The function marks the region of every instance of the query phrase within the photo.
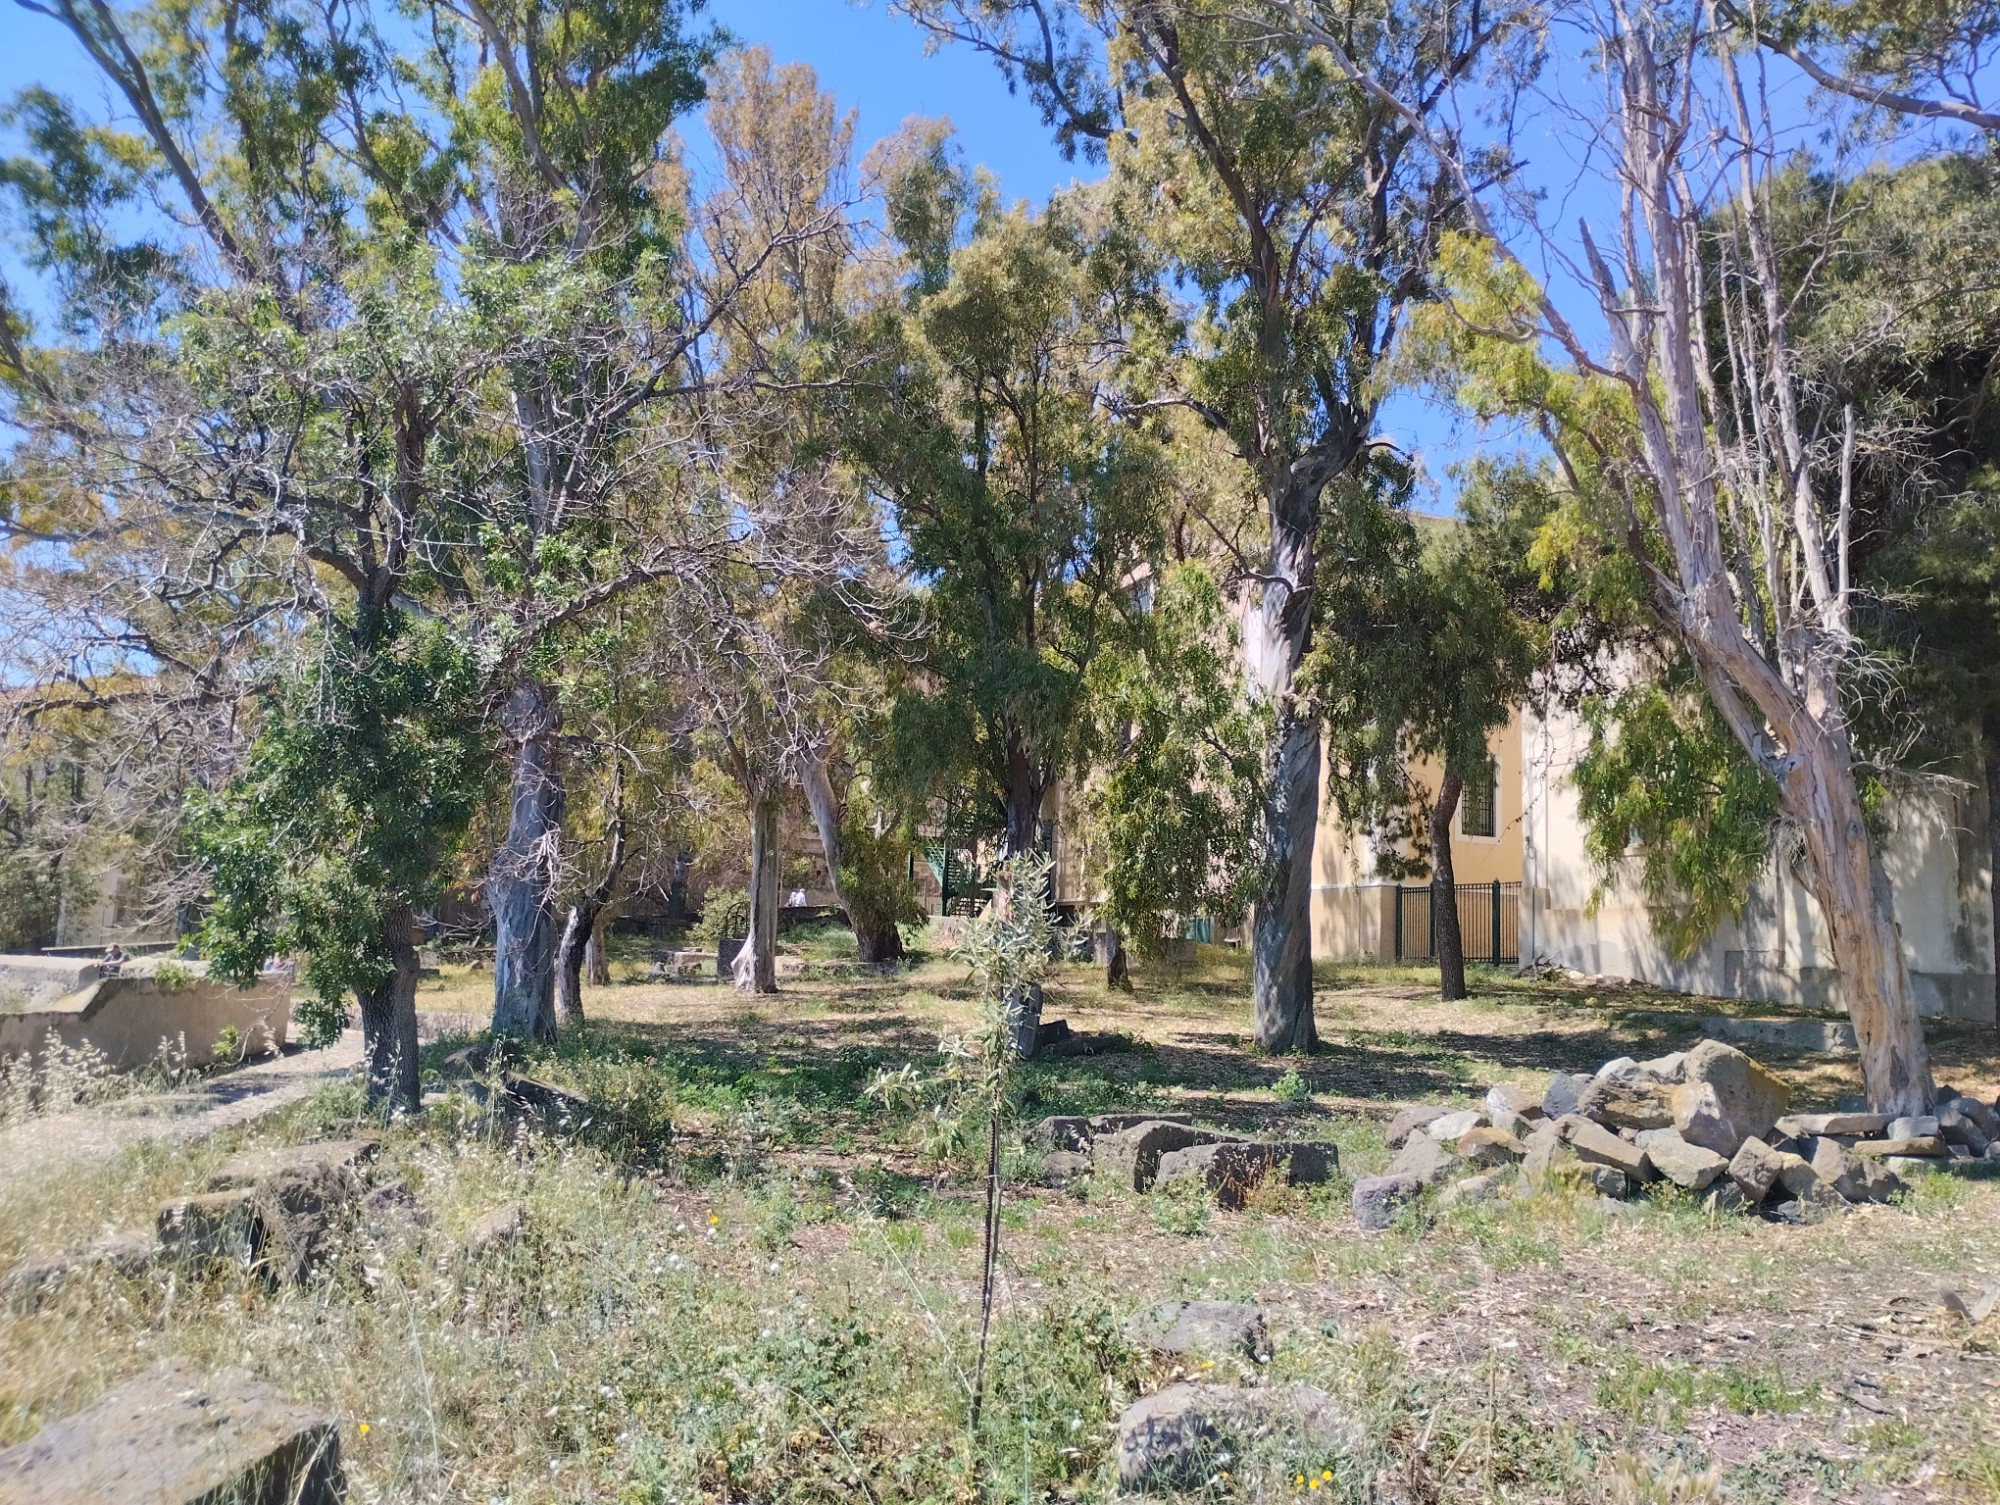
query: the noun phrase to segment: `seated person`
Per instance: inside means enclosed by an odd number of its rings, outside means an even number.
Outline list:
[[[127,959],[121,947],[115,942],[108,946],[99,963],[100,972],[106,975],[118,975]]]

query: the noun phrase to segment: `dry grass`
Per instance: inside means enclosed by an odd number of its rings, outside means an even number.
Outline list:
[[[1124,1400],[1173,1374],[1122,1342],[1123,1319],[1153,1300],[1200,1295],[1263,1301],[1277,1345],[1267,1376],[1322,1384],[1355,1411],[1369,1441],[1353,1459],[1253,1456],[1193,1498],[1291,1499],[1299,1471],[1336,1470],[1327,1496],[1425,1501],[1986,1500],[2000,1497],[1992,1332],[1971,1332],[1936,1301],[1941,1281],[1973,1294],[2000,1277],[1994,1183],[1940,1181],[1897,1205],[1797,1229],[1650,1200],[1619,1214],[1552,1198],[1418,1215],[1382,1236],[1356,1232],[1342,1184],[1209,1215],[1096,1189],[1080,1196],[1016,1184],[1006,1213],[996,1392],[981,1436],[967,1436],[962,1409],[978,1268],[976,1178],[917,1156],[911,1131],[865,1095],[875,1070],[925,1058],[967,1003],[962,977],[935,962],[896,982],[804,983],[755,1003],[716,987],[626,985],[589,994],[593,1030],[535,1067],[588,1090],[607,1110],[588,1142],[490,1137],[448,1112],[388,1133],[379,1178],[405,1177],[433,1218],[428,1231],[366,1243],[307,1289],[272,1295],[244,1280],[110,1282],[72,1291],[35,1316],[0,1316],[0,1442],[13,1442],[164,1354],[245,1364],[342,1418],[355,1500],[668,1501],[1103,1499],[1110,1491],[1109,1428]],[[1136,996],[1106,994],[1083,967],[1064,971],[1051,1005],[1077,1028],[1122,1033],[1125,1049],[1033,1067],[1028,1112],[1174,1106],[1219,1124],[1335,1139],[1352,1174],[1381,1164],[1380,1124],[1400,1101],[1472,1097],[1490,1084],[1684,1045],[1694,1032],[1687,1001],[1481,976],[1467,1005],[1426,1003],[1421,972],[1349,971],[1328,978],[1318,1006],[1326,1050],[1302,1063],[1252,1057],[1241,979],[1221,956],[1186,976],[1139,976]],[[0,1182],[0,1262],[147,1217],[162,1198],[197,1185],[233,1142],[145,1150],[35,1186]],[[478,1213],[510,1200],[526,1207],[528,1239],[508,1256],[466,1268],[457,1239]],[[1941,1031],[1941,1074],[1994,1091],[1992,1036]],[[1814,1103],[1856,1090],[1847,1063],[1767,1057]],[[261,1140],[330,1133],[354,1104],[332,1093],[258,1129]],[[426,1007],[476,1010],[483,980],[447,977],[426,989]],[[1272,1089],[1294,1067],[1310,1093]]]

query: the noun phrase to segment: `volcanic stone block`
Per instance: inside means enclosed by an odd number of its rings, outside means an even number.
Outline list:
[[[1650,1181],[1656,1176],[1645,1152],[1598,1124],[1580,1115],[1569,1115],[1558,1121],[1556,1126],[1561,1142],[1584,1162],[1609,1166],[1635,1181]]]
[[[1159,1161],[1155,1185],[1164,1188],[1184,1179],[1199,1179],[1225,1208],[1238,1209],[1244,1205],[1249,1191],[1259,1185],[1280,1165],[1287,1167],[1288,1185],[1324,1184],[1337,1153],[1331,1145],[1222,1141],[1166,1152]]]
[[[1196,1485],[1216,1472],[1223,1451],[1238,1459],[1253,1445],[1272,1439],[1321,1452],[1342,1452],[1352,1447],[1358,1435],[1357,1427],[1326,1392],[1300,1383],[1254,1389],[1182,1382],[1132,1403],[1119,1418],[1116,1457],[1120,1489],[1133,1492]]]
[[[1577,1113],[1602,1125],[1640,1130],[1671,1126],[1675,1119],[1670,1086],[1644,1080],[1614,1080],[1601,1078],[1592,1082],[1579,1096]]]
[[[1264,1311],[1255,1305],[1225,1301],[1195,1300],[1162,1302],[1134,1320],[1128,1330],[1136,1343],[1162,1353],[1199,1356],[1239,1356],[1253,1361],[1270,1359],[1271,1349]]]
[[[1412,1134],[1445,1115],[1446,1109],[1433,1106],[1418,1106],[1401,1109],[1392,1119],[1384,1137],[1389,1148],[1401,1149]]]
[[[1352,1204],[1357,1225],[1364,1230],[1378,1231],[1389,1227],[1397,1208],[1418,1198],[1422,1193],[1424,1182],[1416,1176],[1407,1174],[1385,1174],[1356,1180],[1352,1195]]]
[[[1097,1137],[1091,1146],[1095,1173],[1102,1181],[1139,1192],[1152,1189],[1162,1155],[1192,1146],[1222,1142],[1232,1137],[1196,1129],[1186,1124],[1157,1120],[1148,1120],[1118,1132]]]
[[[337,1430],[331,1418],[292,1403],[238,1370],[205,1378],[194,1365],[174,1360],[110,1391],[85,1410],[49,1424],[29,1440],[0,1452],[0,1500],[9,1505],[329,1505],[338,1505],[344,1491]]]
[[[1790,1098],[1790,1089],[1783,1081],[1739,1050],[1715,1040],[1705,1040],[1686,1054],[1685,1079],[1688,1083],[1707,1083],[1714,1087],[1722,1108],[1732,1125],[1744,1136],[1761,1138],[1770,1133],[1777,1118],[1785,1114]]]

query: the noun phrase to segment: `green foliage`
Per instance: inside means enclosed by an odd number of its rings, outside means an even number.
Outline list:
[[[1746,756],[1691,677],[1684,674],[1658,683],[1645,681],[1586,700],[1582,708],[1589,741],[1572,775],[1586,832],[1586,849],[1606,884],[1628,859],[1636,842],[1642,892],[1654,909],[1655,924],[1678,955],[1689,955],[1719,920],[1738,911],[1747,890],[1765,872],[1779,811],[1776,786]]]
[[[345,1018],[345,994],[378,990],[394,971],[391,937],[407,938],[411,913],[436,897],[444,859],[466,829],[492,774],[493,740],[481,716],[481,680],[475,660],[442,624],[392,616],[361,637],[359,647],[333,636],[277,688],[242,773],[223,790],[190,799],[190,844],[208,874],[210,909],[200,937],[213,976],[247,985],[270,955],[296,955],[318,1006],[302,1019],[308,1036],[322,1039]]]
[[[1272,1093],[1274,1100],[1285,1103],[1302,1103],[1311,1101],[1313,1094],[1311,1082],[1299,1072],[1298,1067],[1292,1066],[1272,1084]]]
[[[1326,707],[1328,779],[1342,819],[1374,828],[1381,874],[1398,877],[1424,872],[1428,859],[1427,813],[1433,792],[1411,783],[1411,759],[1430,758],[1466,777],[1485,766],[1490,731],[1503,725],[1527,693],[1530,676],[1539,667],[1544,634],[1518,611],[1506,587],[1519,562],[1487,549],[1489,533],[1470,527],[1421,524],[1399,511],[1385,511],[1368,555],[1375,568],[1332,567],[1320,594],[1321,630],[1302,674]]]
[[[60,912],[64,875],[59,866],[31,848],[18,846],[0,853],[0,951],[22,952],[33,951],[55,942],[57,919]]]
[[[726,887],[715,887],[704,898],[702,916],[690,932],[690,938],[705,948],[713,948],[724,939],[742,938],[747,935],[751,917],[751,901],[747,890]]]
[[[1213,1209],[1208,1188],[1199,1177],[1184,1177],[1149,1194],[1147,1201],[1147,1211],[1152,1222],[1163,1231],[1183,1237],[1198,1237],[1208,1233]]]
[[[160,962],[152,971],[152,979],[159,990],[170,994],[181,991],[193,985],[195,981],[195,974],[188,968],[169,960]]]
[[[1180,919],[1208,914],[1225,926],[1239,920],[1263,879],[1257,848],[1266,721],[1244,694],[1236,624],[1212,576],[1199,564],[1187,564],[1164,575],[1132,649],[1101,657],[1091,677],[1098,710],[1117,753],[1087,802],[1094,823],[1093,866],[1104,893],[1102,917],[1147,953],[1178,932]]]
[[[857,933],[893,925],[919,925],[926,919],[911,871],[911,860],[918,847],[904,828],[891,826],[878,834],[855,806],[850,803],[841,837],[840,892]]]
[[[981,212],[950,254],[945,278],[923,269],[937,255],[936,234],[974,195],[931,151],[915,159],[932,167],[897,180],[894,222],[925,226],[926,243],[905,247],[915,266],[905,303],[881,335],[900,375],[887,399],[860,412],[849,439],[868,481],[890,499],[927,609],[917,674],[894,702],[880,762],[885,781],[913,809],[938,789],[973,781],[991,810],[1031,824],[1053,780],[1084,767],[1092,750],[1087,679],[1092,660],[1118,635],[1129,613],[1123,585],[1132,564],[1155,549],[1167,472],[1158,443],[1141,427],[1110,415],[1119,331],[1119,265],[1081,199],[1059,196],[1042,215]],[[913,198],[921,188],[935,203],[919,216]]]

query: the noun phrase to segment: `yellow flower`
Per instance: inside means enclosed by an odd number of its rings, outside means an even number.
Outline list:
[[[358,1432],[362,1435],[367,1435],[370,1431],[370,1425],[364,1421],[358,1424]]]
[[[1305,1484],[1305,1476],[1301,1474],[1295,1477],[1295,1488],[1303,1488]]]
[[[1308,1490],[1316,1490],[1320,1487],[1321,1482],[1317,1477],[1308,1482],[1307,1486]]]
[[[708,1219],[709,1226],[714,1226],[718,1224],[719,1220],[718,1216],[711,1214]]]
[[[1331,1483],[1333,1477],[1330,1470],[1323,1470],[1321,1477],[1323,1481]]]

